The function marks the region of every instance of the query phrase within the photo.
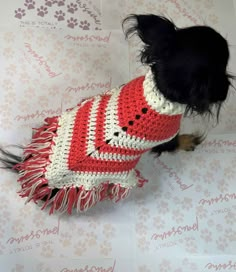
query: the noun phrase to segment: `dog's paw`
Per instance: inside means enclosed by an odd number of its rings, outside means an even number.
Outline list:
[[[178,148],[179,150],[190,151],[194,151],[197,145],[201,144],[204,141],[205,137],[204,135],[196,134],[182,134],[184,135],[179,135],[178,140],[178,144],[179,144]]]

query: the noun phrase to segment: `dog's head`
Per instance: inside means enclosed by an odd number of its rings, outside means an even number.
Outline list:
[[[126,31],[126,38],[136,32],[144,43],[144,47],[141,53],[141,61],[151,67],[157,87],[165,97],[171,101],[186,104],[186,112],[195,112],[199,114],[213,113],[212,108],[216,108],[217,117],[218,117],[222,102],[226,100],[230,83],[230,76],[227,72],[227,67],[229,56],[229,51],[227,41],[217,32],[213,29],[207,26],[195,26],[184,28],[178,28],[169,20],[163,17],[152,15],[131,15],[124,20],[125,24],[130,23]]]

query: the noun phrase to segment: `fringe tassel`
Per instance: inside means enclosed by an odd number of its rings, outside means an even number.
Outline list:
[[[143,187],[145,183],[149,182],[148,181],[148,180],[143,178],[139,170],[135,169],[135,171],[137,179],[137,186],[139,187]]]
[[[51,188],[48,186],[48,182],[45,178],[46,167],[50,164],[49,156],[52,154],[52,145],[54,145],[53,138],[56,134],[58,126],[58,117],[45,119],[45,124],[40,128],[35,130],[35,132],[32,138],[32,142],[25,148],[23,161],[14,167],[18,170],[20,176],[18,180],[22,188],[19,193],[21,197],[28,197],[26,202],[33,201],[36,203],[41,200],[45,201],[40,209],[44,209],[50,206],[49,215],[57,211],[62,213],[66,212],[70,215],[74,208],[80,212],[84,212],[93,206],[98,202],[107,199],[117,202],[129,196],[130,188],[125,188],[118,184],[111,184],[107,181],[90,190],[86,190],[83,186],[79,187],[72,186],[60,188]],[[142,178],[139,170],[136,170],[137,186],[142,187],[146,180]],[[58,190],[54,195],[54,189]]]
[[[32,200],[36,203],[40,200],[44,199],[45,201],[41,208],[42,210],[50,206],[49,214],[53,214],[56,210],[61,213],[67,212],[68,214],[72,214],[73,208],[76,208],[77,212],[84,212],[95,205],[98,202],[109,198],[115,202],[117,202],[125,198],[129,195],[130,189],[121,187],[119,184],[114,185],[114,184],[111,185],[112,189],[109,188],[109,195],[108,192],[108,183],[101,184],[98,188],[94,188],[91,190],[85,190],[82,185],[80,188],[73,187],[75,186],[61,188],[56,194],[55,196],[51,198],[52,191],[53,189],[48,187],[46,181],[42,179],[34,182],[31,186],[26,188],[22,188],[20,195],[23,197],[28,197],[27,202]]]
[[[47,167],[50,162],[49,157],[52,151],[52,145],[54,145],[53,138],[56,134],[58,126],[58,117],[54,117],[50,118],[46,118],[45,123],[41,128],[33,129],[34,133],[32,138],[32,142],[24,149],[23,161],[14,167],[19,173],[19,177],[18,181],[21,185],[22,189],[18,192],[21,197],[27,197],[27,202],[32,200],[37,203],[37,201],[41,200],[46,198],[43,208],[47,206],[51,201],[52,188],[48,188],[48,183],[44,176]]]

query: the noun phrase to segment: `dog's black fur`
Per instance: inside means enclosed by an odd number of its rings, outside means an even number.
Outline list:
[[[227,66],[229,58],[229,50],[227,41],[220,34],[210,27],[206,26],[195,26],[184,28],[178,28],[173,22],[166,18],[150,14],[151,15],[129,15],[123,22],[123,27],[127,38],[134,34],[138,35],[144,44],[143,50],[141,52],[141,61],[151,67],[156,85],[160,91],[168,100],[186,105],[186,115],[194,113],[200,115],[215,116],[218,122],[221,107],[227,96],[232,77],[227,71]],[[178,147],[178,135],[171,142],[152,148],[153,153],[161,154],[164,151],[175,151]],[[128,22],[128,28],[125,27]]]
[[[168,100],[186,105],[186,115],[194,113],[202,115],[216,116],[218,122],[220,109],[227,96],[230,84],[230,76],[227,71],[227,66],[229,58],[228,42],[217,32],[213,29],[207,26],[195,26],[184,28],[178,28],[173,22],[166,18],[150,14],[151,15],[130,15],[123,21],[123,25],[127,39],[133,34],[137,34],[143,42],[144,46],[141,52],[141,62],[151,67],[155,82],[157,87],[160,91]],[[180,144],[180,136],[178,135],[169,142],[153,148],[152,152],[158,155],[165,151],[171,152],[177,150]],[[0,160],[5,166],[5,168],[12,169],[17,163],[21,161],[21,158],[5,151],[0,149],[3,156]],[[201,142],[203,138],[196,136],[193,140],[193,145],[192,149]],[[128,28],[125,27],[128,22]]]

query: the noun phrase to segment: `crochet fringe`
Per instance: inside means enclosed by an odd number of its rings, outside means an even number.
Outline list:
[[[55,143],[53,137],[57,136],[58,121],[58,117],[54,117],[45,119],[45,125],[35,130],[35,133],[32,138],[32,142],[25,148],[23,161],[15,166],[14,168],[19,171],[20,178],[17,180],[21,185],[22,189],[18,192],[21,197],[28,197],[26,202],[33,201],[36,203],[42,199],[44,202],[41,208],[42,210],[47,207],[51,207],[49,213],[50,214],[54,213],[54,211],[58,211],[62,213],[67,211],[71,215],[73,208],[80,212],[85,211],[93,206],[98,202],[106,199],[110,199],[115,202],[117,202],[129,196],[130,188],[125,188],[118,184],[109,184],[109,182],[103,183],[98,186],[90,190],[85,190],[83,186],[77,187],[73,186],[60,188],[55,195],[51,197],[55,189],[48,186],[48,182],[45,177],[46,167],[51,163],[49,158],[52,153],[52,147]],[[135,169],[138,180],[138,186],[142,187],[145,181],[141,176],[139,171]]]

